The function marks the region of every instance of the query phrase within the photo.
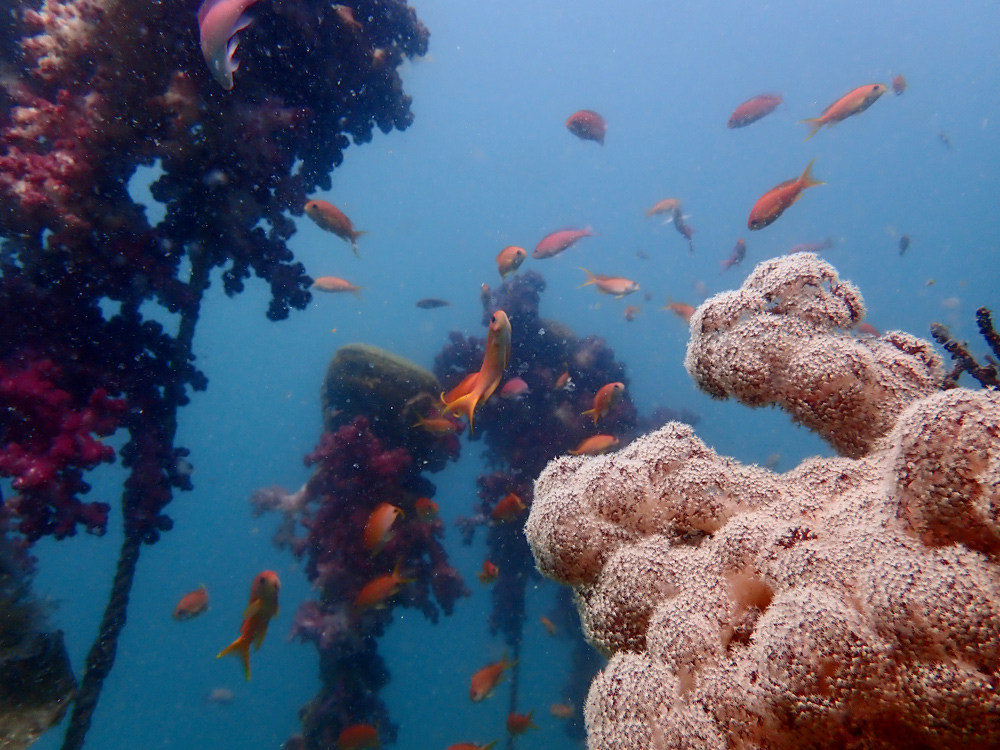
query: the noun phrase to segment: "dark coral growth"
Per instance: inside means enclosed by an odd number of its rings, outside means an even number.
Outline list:
[[[470,594],[461,577],[449,564],[440,540],[444,530],[439,518],[423,519],[415,506],[417,498],[432,496],[435,487],[421,474],[425,467],[406,444],[393,447],[375,431],[385,425],[376,425],[364,416],[355,416],[334,432],[323,433],[318,447],[305,458],[307,465],[316,467],[312,476],[297,493],[288,494],[275,487],[257,492],[252,500],[257,513],[278,509],[285,517],[274,541],[304,558],[306,573],[318,593],[318,600],[305,602],[295,615],[291,636],[315,644],[319,652],[322,687],[317,697],[301,711],[303,734],[288,743],[306,748],[330,748],[345,727],[358,723],[377,724],[382,741],[394,741],[397,730],[378,694],[389,680],[389,673],[377,650],[377,641],[393,618],[395,606],[418,608],[431,622],[437,622],[441,610],[450,615],[458,598]],[[397,506],[406,514],[394,523],[392,537],[376,555],[364,545],[364,529],[374,509],[383,502]],[[362,608],[355,601],[368,582],[397,570],[408,580],[378,606]]]
[[[276,321],[309,304],[311,280],[287,246],[308,195],[331,185],[330,174],[350,142],[370,141],[375,126],[384,132],[407,127],[413,118],[396,69],[405,57],[425,53],[429,34],[403,0],[363,1],[353,9],[361,23],[349,23],[334,5],[316,0],[263,1],[253,9],[254,23],[241,32],[240,65],[234,90],[226,92],[212,76],[200,50],[197,0],[152,3],[115,0],[46,0],[27,3],[0,21],[0,100],[0,359],[0,475],[12,477],[18,495],[9,501],[13,528],[31,542],[44,535],[69,536],[81,525],[97,534],[105,530],[108,506],[79,500],[89,490],[82,473],[114,455],[98,438],[122,426],[130,435],[120,457],[130,473],[122,499],[126,534],[111,596],[67,732],[66,750],[82,746],[102,680],[111,669],[140,545],[155,542],[173,523],[164,512],[174,490],[191,487],[185,449],[174,447],[178,408],[208,381],[195,367],[192,343],[200,307],[214,269],[221,269],[225,293],[235,295],[253,273],[271,285],[268,317]],[[166,215],[154,226],[129,188],[140,167],[153,168],[151,193]],[[166,327],[145,317],[153,304],[175,315]]]
[[[599,432],[614,435],[624,444],[644,430],[658,427],[671,419],[697,417],[659,409],[651,418],[640,420],[627,389],[622,400],[595,424],[592,416],[582,414],[593,406],[594,396],[602,386],[614,382],[628,383],[624,364],[616,361],[612,350],[598,337],[579,338],[559,321],[540,318],[539,305],[546,281],[535,271],[520,274],[484,297],[483,324],[487,324],[495,310],[503,309],[512,323],[512,348],[504,382],[516,376],[526,381],[529,391],[513,399],[495,395],[475,413],[476,434],[487,444],[486,456],[494,471],[478,478],[479,499],[473,516],[458,520],[465,542],[470,544],[477,526],[487,526],[487,558],[499,567],[499,576],[492,586],[492,611],[488,622],[492,633],[501,633],[515,658],[519,655],[525,619],[525,589],[538,575],[522,529],[528,511],[504,522],[493,518],[494,508],[509,493],[515,493],[530,507],[534,480],[549,461],[575,447],[584,439]],[[435,358],[434,371],[446,388],[451,388],[482,363],[484,341],[452,333],[444,350]],[[511,678],[510,711],[517,709],[517,666]],[[574,698],[579,699],[576,681],[570,689]],[[558,383],[566,374],[570,378],[564,386]],[[583,652],[592,650],[581,641]]]
[[[986,354],[987,364],[980,364],[969,350],[967,343],[958,341],[952,337],[949,328],[939,323],[931,323],[931,335],[951,356],[954,362],[953,368],[945,377],[941,386],[945,389],[958,388],[957,381],[963,372],[967,373],[984,388],[1000,388],[997,359],[1000,359],[1000,338],[993,324],[991,312],[987,307],[981,307],[976,312],[977,327],[992,351],[992,357]]]

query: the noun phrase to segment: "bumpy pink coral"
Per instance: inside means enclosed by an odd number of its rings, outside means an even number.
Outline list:
[[[702,389],[718,399],[733,396],[749,406],[780,405],[797,421],[814,430],[842,454],[859,458],[890,430],[902,409],[909,403],[938,389],[942,376],[941,360],[928,342],[895,330],[876,337],[857,338],[850,329],[864,318],[865,308],[860,292],[853,284],[840,280],[835,269],[812,254],[803,253],[763,262],[752,272],[739,290],[722,293],[705,302],[691,319],[691,337],[684,366]]]
[[[540,570],[575,590],[585,635],[612,660],[592,684],[586,708],[589,746],[609,750],[664,750],[668,748],[858,748],[1000,748],[1000,395],[996,391],[934,390],[940,364],[927,343],[898,332],[860,343],[845,330],[862,317],[861,294],[813,256],[797,256],[761,264],[741,290],[709,300],[693,317],[687,367],[713,395],[734,394],[749,404],[778,403],[852,457],[809,460],[781,475],[715,455],[687,426],[674,422],[611,455],[592,458],[563,457],[551,463],[538,479],[526,531]]]
[[[923,399],[905,411],[882,449],[863,459],[813,459],[783,476],[717,456],[685,426],[675,422],[607,457],[557,459],[538,480],[527,532],[541,571],[575,588],[587,638],[613,659],[592,686],[586,709],[590,746],[604,750],[732,747],[767,748],[996,747],[1000,741],[1000,536],[1000,396],[994,392],[953,390]]]

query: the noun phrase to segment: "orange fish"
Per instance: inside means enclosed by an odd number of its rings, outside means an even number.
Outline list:
[[[200,587],[188,593],[182,597],[176,606],[173,616],[176,620],[182,621],[191,619],[205,612],[209,607],[209,599],[207,589],[203,583]]]
[[[238,32],[248,27],[252,21],[251,17],[243,12],[257,0],[204,0],[198,11],[201,49],[205,60],[213,76],[225,90],[231,90],[234,84],[233,75],[239,67],[239,61],[233,59],[239,44]]]
[[[417,579],[402,577],[399,570],[401,561],[397,561],[392,573],[378,576],[367,583],[358,594],[353,603],[355,609],[361,611],[371,608],[380,609],[385,607],[385,601],[397,593],[403,584],[413,582]]]
[[[353,14],[353,10],[348,6],[340,4],[330,6],[336,13],[341,23],[350,29],[355,32],[359,32],[363,30],[362,24],[355,19]]]
[[[497,578],[499,574],[499,569],[495,564],[488,560],[484,560],[481,571],[476,573],[477,577],[484,586],[494,582]]]
[[[454,744],[448,747],[447,750],[491,750],[496,744],[496,739],[486,745],[480,746],[473,743],[460,743]]]
[[[525,733],[530,729],[539,729],[532,720],[533,710],[527,714],[511,713],[507,716],[506,725],[508,732],[512,735],[517,735]]]
[[[520,513],[528,508],[517,494],[513,493],[509,493],[502,499],[501,499],[493,509],[491,515],[492,519],[497,522],[507,522],[512,520],[517,517]]]
[[[774,111],[782,102],[781,94],[763,94],[754,97],[737,107],[729,119],[727,127],[731,129],[744,127],[753,123]]]
[[[455,415],[464,414],[468,417],[471,433],[474,411],[477,405],[488,400],[498,386],[509,359],[511,344],[511,328],[509,319],[504,311],[498,310],[493,314],[489,327],[484,358],[479,372],[470,374],[455,388],[446,395],[441,393],[442,413]]]
[[[338,750],[361,750],[381,747],[377,729],[373,726],[366,724],[357,724],[346,727],[340,734],[337,741],[337,746]]]
[[[437,516],[439,512],[438,504],[426,497],[420,497],[415,501],[414,506],[418,519],[422,521],[427,522],[434,520]]]
[[[474,702],[479,702],[490,696],[495,688],[501,681],[504,671],[514,666],[517,662],[507,662],[505,653],[499,662],[491,663],[477,671],[471,678],[470,687],[470,699]]]
[[[674,302],[668,297],[668,303],[661,310],[669,310],[689,324],[689,322],[695,311],[695,307],[689,304],[681,302]]]
[[[378,554],[393,537],[392,526],[397,517],[406,517],[400,508],[382,501],[374,510],[367,521],[363,534],[364,547],[369,550],[373,556]]]
[[[459,425],[449,418],[439,417],[425,418],[419,415],[417,416],[418,422],[412,427],[418,427],[437,436],[441,436],[455,433],[458,429]]]
[[[527,251],[523,248],[516,246],[508,246],[501,250],[496,259],[497,264],[500,275],[505,280],[508,275],[515,273],[527,257]]]
[[[237,654],[243,663],[246,679],[250,681],[250,645],[254,645],[254,650],[259,650],[266,634],[269,622],[279,611],[278,598],[280,587],[280,580],[275,572],[268,570],[260,573],[255,577],[251,585],[249,604],[244,613],[244,618],[238,638],[218,654],[217,658],[233,653]]]
[[[501,399],[516,400],[529,393],[530,389],[527,383],[521,377],[515,377],[508,380],[501,389],[500,394]]]
[[[602,434],[589,437],[581,442],[575,449],[568,451],[571,455],[584,455],[593,456],[602,454],[609,451],[619,444],[619,440],[611,435]]]
[[[596,236],[591,227],[580,230],[566,229],[550,233],[541,240],[533,251],[532,257],[536,259],[545,259],[553,257],[567,249],[581,239],[585,237]]]
[[[870,323],[862,321],[854,326],[854,330],[858,333],[873,336],[880,336],[879,331],[873,326]]]
[[[557,629],[555,625],[549,618],[545,616],[541,616],[539,619],[541,623],[548,633],[552,636],[557,635]]]
[[[554,389],[559,390],[567,388],[572,382],[568,369],[566,369],[557,379],[554,385]]]
[[[606,122],[600,114],[591,110],[581,110],[572,114],[566,122],[566,127],[579,138],[585,140],[593,140],[603,145],[606,133]]]
[[[595,285],[598,290],[602,293],[612,295],[617,298],[621,298],[639,290],[639,284],[634,281],[621,277],[614,277],[603,275],[595,275],[585,268],[579,267],[588,275],[588,280],[582,284],[577,288],[581,288],[588,285]]]
[[[799,122],[810,125],[811,131],[806,140],[810,139],[820,129],[825,126],[831,126],[848,118],[861,113],[871,106],[888,88],[882,84],[869,84],[857,88],[845,95],[823,110],[820,117],[803,120]]]
[[[639,307],[632,305],[630,305],[625,308],[623,315],[624,319],[628,322],[632,322],[639,315],[641,311]]]
[[[751,211],[748,221],[748,229],[753,230],[762,229],[777,220],[783,212],[798,200],[806,188],[826,184],[813,178],[811,171],[815,158],[807,166],[800,177],[783,182],[768,191],[756,202]]]
[[[898,96],[903,94],[907,88],[907,83],[905,77],[901,74],[897,74],[892,81],[892,89],[894,94]]]
[[[323,200],[310,200],[305,205],[304,210],[307,216],[311,219],[321,228],[334,234],[350,243],[354,254],[358,256],[357,239],[367,232],[355,230],[351,221],[342,211],[332,204]]]
[[[312,287],[318,291],[333,293],[337,293],[352,292],[360,297],[360,292],[362,288],[340,278],[331,276],[324,276],[314,280]]]
[[[575,710],[572,705],[560,703],[555,703],[550,706],[550,714],[556,718],[565,719],[572,717],[575,712]]]
[[[593,415],[595,426],[597,423],[598,419],[607,415],[620,401],[623,396],[625,388],[624,384],[620,382],[614,382],[601,387],[595,395],[592,408],[582,413],[582,415]]]
[[[646,217],[650,217],[654,215],[665,214],[671,215],[668,221],[672,221],[674,216],[679,214],[681,209],[681,204],[679,200],[674,198],[668,198],[658,202],[646,211]]]

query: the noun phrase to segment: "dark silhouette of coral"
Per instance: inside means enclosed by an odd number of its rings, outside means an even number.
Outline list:
[[[174,490],[191,487],[185,449],[174,446],[178,409],[208,381],[194,366],[193,335],[212,269],[221,268],[225,293],[238,294],[252,273],[271,285],[268,317],[276,321],[309,304],[311,280],[286,246],[309,193],[330,187],[330,174],[349,144],[370,141],[373,130],[405,129],[413,119],[396,68],[405,57],[425,53],[429,34],[404,1],[362,2],[354,8],[361,25],[347,23],[331,4],[310,0],[259,4],[252,25],[241,33],[241,65],[235,88],[227,93],[212,77],[200,50],[196,20],[198,0],[163,3],[125,3],[114,0],[46,0],[0,21],[0,62],[4,69],[0,119],[0,475],[13,478],[17,495],[9,500],[11,528],[30,543],[44,535],[71,536],[79,525],[96,534],[105,531],[109,507],[79,499],[89,490],[83,472],[115,457],[98,439],[119,427],[130,433],[120,458],[130,472],[121,501],[126,531],[111,598],[88,662],[64,744],[67,749],[81,747],[104,678],[112,666],[141,544],[155,542],[173,523],[164,512]],[[140,166],[160,171],[150,190],[166,217],[154,227],[128,189]],[[177,315],[175,328],[149,320],[147,304]]]

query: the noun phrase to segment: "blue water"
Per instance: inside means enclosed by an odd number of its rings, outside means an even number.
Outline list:
[[[167,510],[177,527],[142,553],[126,630],[89,737],[89,748],[275,748],[298,728],[297,712],[318,687],[314,647],[285,641],[292,614],[311,591],[296,562],[269,542],[276,519],[252,519],[246,499],[261,485],[297,487],[309,476],[301,461],[320,435],[319,386],[331,354],[344,343],[364,340],[429,366],[452,329],[481,337],[479,285],[499,283],[493,257],[508,243],[531,248],[546,232],[590,224],[599,234],[553,260],[525,262],[548,279],[541,314],[566,321],[579,335],[601,334],[629,368],[632,396],[643,414],[660,405],[693,409],[703,415],[696,432],[721,453],[760,464],[777,452],[782,470],[808,455],[829,453],[823,443],[777,412],[712,401],[697,391],[681,366],[688,330],[674,315],[659,310],[668,296],[697,304],[696,281],[714,292],[737,286],[755,264],[798,243],[834,238],[827,259],[863,290],[872,325],[927,336],[930,321],[947,323],[959,338],[974,338],[973,311],[981,304],[1000,306],[997,127],[1000,117],[999,5],[987,2],[699,2],[424,2],[415,7],[432,34],[429,57],[406,64],[403,77],[416,119],[412,127],[349,149],[327,196],[365,230],[358,261],[342,242],[302,219],[291,245],[312,276],[338,275],[364,287],[363,298],[322,296],[281,324],[266,321],[267,289],[257,281],[235,300],[223,296],[217,276],[202,313],[194,349],[211,386],[183,410],[177,442],[193,451],[195,491],[178,495]],[[398,748],[433,750],[463,739],[483,742],[504,736],[505,694],[476,705],[467,700],[468,676],[503,650],[485,628],[490,600],[472,576],[483,558],[482,534],[473,548],[462,547],[451,520],[470,511],[482,443],[464,445],[462,462],[433,477],[448,530],[445,544],[475,593],[434,628],[413,612],[400,612],[381,647],[394,677],[383,695],[400,729]],[[53,623],[64,630],[77,675],[99,622],[120,541],[120,528],[104,537],[40,542],[36,590],[54,603]],[[558,699],[568,648],[535,626],[556,589],[547,581],[531,592],[521,679],[521,706],[536,709],[541,729],[519,740],[519,747],[572,748],[547,706]],[[213,658],[236,634],[252,574],[273,567],[283,577],[282,612],[253,662],[254,680],[245,684],[236,661]],[[901,98],[888,93],[867,111],[805,141],[806,126],[796,125],[857,85],[891,79],[903,72],[911,86]],[[799,173],[815,156],[815,174],[829,184],[809,191],[775,225],[751,235],[745,230],[749,209],[765,190]],[[654,296],[632,324],[621,318],[625,304],[583,288],[580,267],[636,279]],[[681,197],[696,229],[694,255],[672,227],[643,217],[644,209],[666,196]],[[785,105],[745,130],[724,127],[736,104],[763,91],[781,91]],[[601,112],[609,124],[605,147],[576,139],[563,127],[568,114],[583,107]],[[212,593],[211,611],[180,625],[169,617],[178,597],[203,582]],[[114,466],[94,472],[93,498],[118,504],[121,474]],[[747,260],[722,276],[717,268],[740,235],[748,240]],[[217,686],[234,690],[234,704],[222,707],[204,699]],[[414,300],[434,296],[452,301],[442,310],[416,311]],[[59,746],[57,730],[37,744],[45,750]],[[896,244],[904,232],[913,240],[902,258]],[[939,129],[951,138],[951,151],[938,140]]]

